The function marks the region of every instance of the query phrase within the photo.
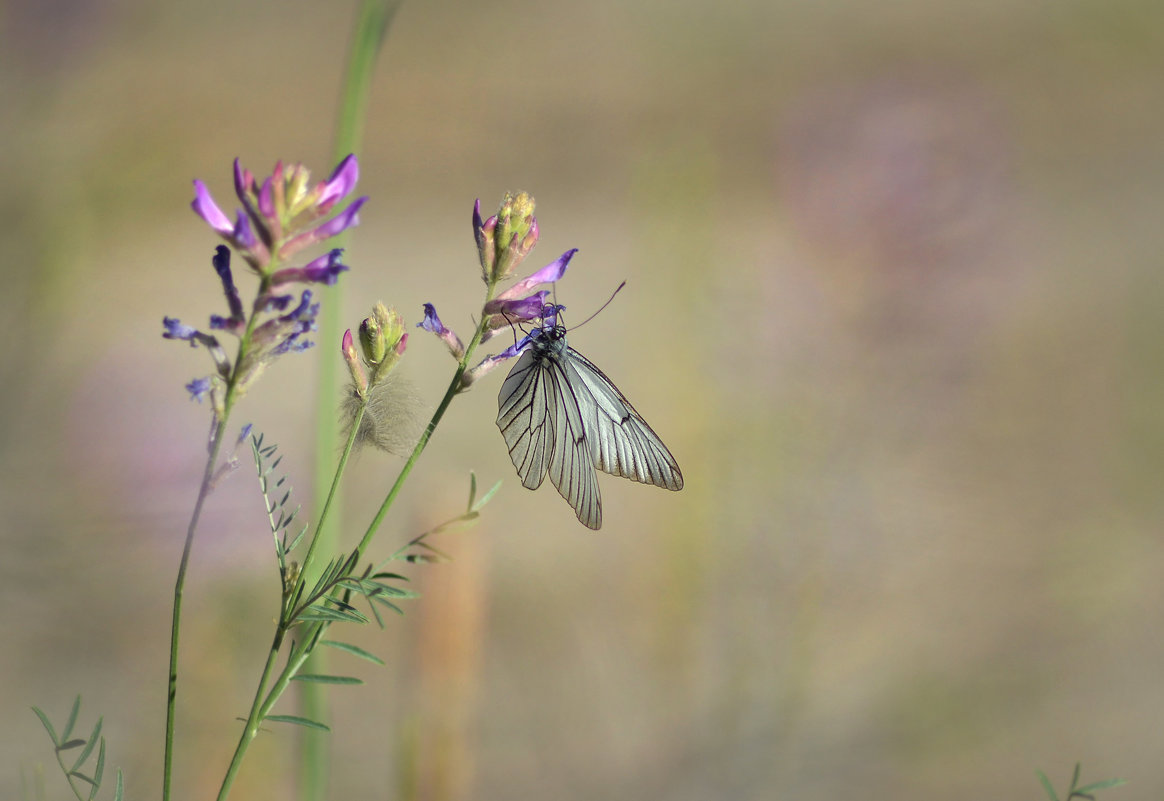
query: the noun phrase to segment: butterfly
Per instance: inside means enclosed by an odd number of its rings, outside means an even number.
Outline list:
[[[551,312],[528,336],[528,346],[504,381],[498,396],[499,412],[496,421],[524,487],[538,489],[547,474],[558,491],[574,509],[580,522],[596,531],[602,524],[601,500],[596,470],[676,491],[683,488],[683,478],[677,462],[663,442],[610,379],[588,359],[567,345],[566,329]]]

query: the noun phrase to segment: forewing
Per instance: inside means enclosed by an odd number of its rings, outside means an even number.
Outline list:
[[[601,525],[601,497],[589,442],[591,434],[585,423],[590,419],[585,410],[591,405],[588,389],[574,379],[575,373],[570,370],[568,361],[563,353],[562,357],[547,356],[544,361],[548,383],[552,385],[557,402],[553,405],[554,449],[550,459],[549,472],[551,480],[560,493],[575,510],[579,520],[590,529],[599,529]]]
[[[676,460],[662,441],[614,384],[591,362],[572,348],[567,348],[566,368],[573,372],[569,383],[577,387],[585,387],[589,402],[580,404],[585,420],[593,464],[604,472],[672,490],[680,490],[683,486],[683,478]]]
[[[499,413],[496,422],[507,444],[512,461],[525,488],[535,489],[540,486],[549,468],[555,434],[554,417],[550,408],[556,404],[555,386],[550,382],[546,363],[530,350],[523,353],[505,380],[498,395]]]

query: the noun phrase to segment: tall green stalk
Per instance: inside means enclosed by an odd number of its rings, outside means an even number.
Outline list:
[[[240,340],[233,372],[228,381],[221,415],[215,427],[203,477],[188,527],[175,585],[173,603],[169,669],[167,687],[167,709],[164,751],[163,801],[169,801],[172,782],[173,754],[181,614],[181,610],[185,581],[194,538],[204,504],[210,492],[229,418],[237,397],[237,386],[241,377],[240,370],[249,348],[259,315],[258,309],[252,309],[245,331]],[[264,295],[268,287],[265,281],[258,292]]]
[[[314,667],[307,668],[317,659],[313,649],[328,624],[321,621],[304,626],[301,637],[292,648],[285,665],[272,683],[272,677],[280,648],[292,622],[283,611],[265,666],[253,699],[251,709],[218,795],[218,801],[226,801],[243,760],[263,722],[294,677],[302,670],[316,671]],[[485,332],[488,318],[484,313],[455,371],[446,392],[357,547],[356,567],[405,482],[451,403],[461,389],[462,379]],[[355,418],[336,472],[330,483],[331,489],[305,561],[305,572],[318,546],[319,534],[327,524],[329,510],[349,458],[363,411],[362,407]],[[494,298],[497,281],[487,283],[485,304]]]
[[[348,154],[360,152],[374,65],[391,22],[400,4],[400,0],[362,0],[351,42],[337,121],[334,151],[337,161]],[[319,338],[324,345],[317,384],[314,489],[317,504],[327,494],[329,503],[334,492],[333,475],[338,479],[339,472],[332,469],[339,440],[333,412],[338,393],[337,381],[342,314],[338,288],[332,287],[325,291],[319,321]],[[326,797],[329,757],[329,742],[320,732],[304,731],[300,739],[299,784],[302,801],[321,801]],[[325,688],[307,683],[300,691],[302,713],[315,721],[327,718]],[[333,513],[320,528],[312,547],[321,542],[327,554],[336,552],[340,516]],[[311,670],[324,673],[323,654],[315,654]],[[347,240],[346,231],[336,246],[343,247]]]

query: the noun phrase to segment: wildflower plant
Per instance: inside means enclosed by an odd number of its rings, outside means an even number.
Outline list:
[[[347,438],[323,506],[310,522],[294,499],[277,447],[246,424],[228,454],[223,452],[231,416],[250,388],[280,357],[310,349],[320,307],[312,287],[335,284],[348,269],[339,248],[326,249],[334,237],[357,224],[367,197],[352,198],[359,176],[358,160],[352,154],[341,161],[326,180],[313,184],[304,166],[279,163],[261,180],[235,160],[233,181],[239,207],[229,216],[201,181],[194,181],[193,210],[221,240],[210,260],[225,303],[200,328],[169,316],[162,319],[162,336],[207,352],[211,368],[184,385],[192,400],[207,404],[211,419],[206,465],[186,533],[174,590],[165,741],[163,799],[169,799],[173,773],[182,604],[186,575],[202,510],[215,486],[238,466],[233,450],[248,442],[274,547],[280,602],[269,651],[217,798],[227,798],[253,740],[270,723],[285,723],[326,731],[326,723],[276,708],[292,681],[313,685],[360,685],[359,678],[305,670],[314,651],[323,646],[379,665],[384,663],[369,651],[328,635],[336,624],[384,623],[383,612],[403,613],[402,602],[415,596],[394,564],[428,562],[445,556],[430,539],[436,534],[475,521],[500,484],[479,495],[476,476],[470,473],[468,505],[438,526],[410,537],[379,561],[367,559],[372,540],[451,402],[497,365],[521,352],[529,338],[475,362],[477,348],[500,332],[543,317],[550,286],[562,278],[576,250],[571,250],[520,280],[512,281],[539,238],[533,198],[525,193],[506,194],[496,214],[483,220],[479,200],[473,207],[472,228],[484,291],[473,332],[464,340],[442,322],[433,304],[426,304],[416,326],[435,335],[456,361],[450,381],[432,416],[406,450],[396,422],[402,397],[395,372],[409,348],[410,326],[397,309],[377,302],[367,317],[336,344],[350,376],[342,407]],[[407,455],[400,472],[354,548],[325,555],[321,533],[335,503],[349,457],[359,443]],[[104,767],[105,747],[99,724],[87,740],[69,739],[79,708],[79,698],[60,737],[42,711],[36,709],[58,752],[58,760],[78,798],[95,799]],[[256,282],[253,295],[240,288],[234,275],[240,263]],[[60,753],[81,747],[80,757],[67,765]],[[98,762],[90,773],[83,767],[98,746]],[[115,798],[121,798],[120,773]]]

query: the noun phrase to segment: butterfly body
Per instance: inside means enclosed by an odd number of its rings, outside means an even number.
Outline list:
[[[539,488],[547,473],[560,494],[570,503],[582,524],[597,530],[601,525],[601,498],[595,469],[672,490],[683,487],[683,477],[673,455],[620,391],[600,369],[568,345],[565,326],[556,324],[535,329],[529,336],[529,345],[505,380],[500,391],[497,422],[524,487]]]

